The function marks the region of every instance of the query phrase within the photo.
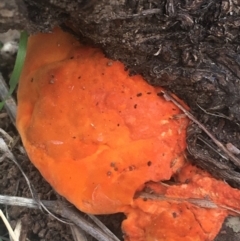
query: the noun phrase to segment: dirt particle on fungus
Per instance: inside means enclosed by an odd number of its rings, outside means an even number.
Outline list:
[[[52,78],[49,82],[49,84],[54,84],[55,82],[54,78],[53,80]]]
[[[130,171],[134,171],[132,170],[136,169],[136,167],[132,165],[133,166],[129,166],[128,170]]]
[[[148,166],[151,166],[152,164],[151,160],[150,162],[149,160],[147,163]]]
[[[158,94],[156,95],[161,97],[165,94],[163,92],[159,92],[160,93],[156,93]]]
[[[111,162],[110,165],[111,167],[115,167],[115,162]]]
[[[137,104],[135,104],[134,106],[135,110],[137,108]]]
[[[188,179],[186,179],[184,183],[186,184],[190,183],[190,180]]]
[[[177,217],[177,213],[175,212],[172,213],[173,218],[176,218]]]
[[[107,64],[107,66],[112,66],[113,64],[113,62],[112,61],[108,61]]]
[[[107,174],[107,176],[111,176],[112,172],[111,174],[111,171],[108,171]]]
[[[140,97],[142,96],[142,93],[139,93],[135,96]]]

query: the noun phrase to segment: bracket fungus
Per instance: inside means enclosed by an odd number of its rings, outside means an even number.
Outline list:
[[[80,43],[71,35],[56,28],[51,34],[38,34],[30,37],[28,44],[26,58],[19,85],[18,98],[17,127],[30,159],[53,188],[82,211],[93,214],[106,214],[124,212],[127,217],[122,226],[125,236],[125,240],[140,241],[164,240],[168,241],[193,240],[212,240],[219,230],[222,222],[230,210],[215,207],[210,210],[190,202],[188,198],[206,198],[210,189],[212,198],[217,202],[223,202],[224,196],[219,194],[220,188],[214,189],[218,184],[227,193],[234,193],[233,201],[225,205],[231,205],[236,207],[236,200],[240,198],[239,192],[231,188],[226,184],[216,180],[204,172],[188,164],[184,153],[186,146],[186,129],[188,121],[178,108],[158,95],[161,89],[149,85],[139,75],[129,76],[122,63],[107,59],[99,49],[86,46]],[[158,195],[164,195],[164,199],[145,198],[141,196],[143,191],[151,189]],[[174,178],[179,183],[171,186],[162,185],[160,182]],[[195,173],[200,178],[185,181],[190,174]],[[204,179],[206,182],[204,188],[200,184]]]

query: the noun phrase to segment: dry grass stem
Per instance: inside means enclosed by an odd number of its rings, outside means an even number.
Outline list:
[[[109,236],[109,230],[104,226],[103,225],[101,229],[95,224],[87,220],[86,219],[81,212],[75,209],[74,207],[60,201],[41,201],[46,208],[57,215],[58,215],[67,220],[69,220],[73,224],[80,228],[93,237],[100,241],[121,241],[114,235]],[[39,208],[38,204],[35,200],[27,198],[7,196],[3,195],[0,195],[0,204],[17,206],[30,208],[37,209]]]
[[[4,223],[10,235],[13,240],[14,241],[19,241],[14,232],[10,224],[4,214],[0,208],[0,216]]]

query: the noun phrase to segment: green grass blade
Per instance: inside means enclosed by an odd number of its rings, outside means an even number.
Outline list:
[[[19,78],[22,70],[26,54],[26,50],[27,46],[28,34],[25,32],[27,31],[22,31],[20,37],[19,46],[15,63],[12,75],[11,76],[9,83],[10,88],[8,93],[4,100],[1,102],[0,103],[0,110],[3,108],[5,101],[14,91],[18,83]]]

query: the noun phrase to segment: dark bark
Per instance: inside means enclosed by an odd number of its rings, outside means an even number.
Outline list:
[[[174,93],[187,102],[196,118],[204,124],[215,136],[224,145],[228,144],[240,149],[240,48],[240,36],[239,32],[240,22],[240,4],[238,0],[201,0],[197,1],[191,0],[180,1],[176,0],[118,0],[114,1],[104,0],[24,0],[27,11],[26,16],[31,24],[27,26],[29,31],[49,31],[54,25],[60,25],[66,29],[73,31],[81,40],[101,47],[109,58],[122,60],[133,73],[141,73],[150,84],[163,86]],[[229,157],[220,151],[207,136],[196,128],[190,128],[188,142],[188,149],[196,163],[216,176],[225,179],[235,186],[240,187],[239,174],[239,168],[230,161]]]

